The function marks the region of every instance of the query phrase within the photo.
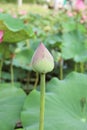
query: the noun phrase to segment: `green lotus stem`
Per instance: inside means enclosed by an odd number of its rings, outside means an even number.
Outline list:
[[[44,130],[44,118],[45,104],[45,74],[41,74],[41,80],[40,89],[41,93],[40,98],[40,119],[39,126],[39,130]]]
[[[64,79],[63,78],[63,66],[60,66],[60,80]]]
[[[36,72],[36,76],[34,85],[34,89],[36,89],[38,82],[39,77],[38,72]]]
[[[30,72],[28,70],[27,77],[27,87],[29,87],[30,79]]]
[[[14,85],[14,73],[13,69],[12,60],[11,61],[11,66],[10,64],[11,74],[11,81],[13,87]]]
[[[60,64],[60,80],[64,79],[63,78],[63,61],[61,61]]]
[[[82,61],[80,64],[80,69],[81,73],[84,73],[84,63]]]
[[[81,97],[80,103],[81,107],[82,117],[84,120],[85,122],[87,120],[86,117],[86,98],[84,96],[82,99]]]
[[[77,73],[78,69],[78,65],[75,61],[75,70]]]
[[[1,60],[0,65],[0,81],[1,83],[2,74],[2,70],[3,64],[3,60]]]

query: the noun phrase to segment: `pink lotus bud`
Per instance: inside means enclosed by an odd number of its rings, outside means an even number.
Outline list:
[[[4,11],[1,7],[0,9],[0,13],[2,13]]]
[[[52,55],[50,53],[44,45],[44,44],[41,43],[36,50],[33,56],[32,61],[32,67],[34,71],[41,73],[46,73],[52,71],[54,67],[54,61]]]
[[[0,30],[0,44],[3,40],[4,31]]]
[[[77,0],[76,3],[76,9],[79,10],[84,10],[85,9],[85,5],[83,1],[84,0]]]
[[[26,15],[27,13],[27,11],[25,10],[20,10],[19,13],[19,15]]]

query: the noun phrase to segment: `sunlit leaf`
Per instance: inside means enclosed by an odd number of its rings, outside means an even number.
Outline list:
[[[0,13],[0,30],[3,30],[4,32],[3,42],[12,43],[13,43],[24,40],[30,38],[33,34],[32,28],[29,26],[24,24],[23,21],[17,18],[14,18],[7,14],[4,14]]]

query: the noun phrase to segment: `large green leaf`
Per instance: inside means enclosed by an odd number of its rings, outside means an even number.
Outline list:
[[[44,130],[86,130],[87,128],[87,76],[82,74],[75,73],[71,73],[67,78],[61,81],[56,78],[54,78],[47,84],[46,89],[47,90],[46,95],[45,114],[45,126]],[[38,130],[39,128],[39,118],[40,96],[40,92],[36,90],[33,90],[27,98],[25,102],[23,110],[21,114],[21,116],[24,128],[27,130]]]
[[[0,30],[3,30],[4,32],[3,42],[12,43],[13,43],[24,40],[29,38],[33,35],[33,31],[32,30],[30,26],[29,28],[29,26],[24,24],[23,21],[17,18],[14,18],[7,14],[2,14],[1,12],[0,17]]]
[[[0,129],[3,130],[13,130],[18,120],[19,122],[20,118],[20,112],[21,112],[25,97],[26,97],[25,93],[20,89],[15,87],[9,86],[7,86],[3,87],[5,86],[1,87],[0,88]],[[1,86],[1,83],[0,85]]]
[[[8,28],[13,31],[15,31],[13,32],[17,31],[21,30],[24,26],[23,22],[21,20],[14,18],[12,18],[9,14],[5,14],[1,13],[0,16],[0,20],[3,21],[3,22],[7,27]]]
[[[64,59],[72,59],[70,58],[74,59],[74,61],[78,62],[82,62],[87,61],[87,49],[84,42],[85,37],[81,34],[83,33],[81,33],[77,31],[78,32],[74,31],[76,32],[71,32],[63,34],[63,43],[61,48],[62,50],[62,55]]]

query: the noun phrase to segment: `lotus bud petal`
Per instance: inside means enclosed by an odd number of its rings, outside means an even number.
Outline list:
[[[3,37],[4,33],[1,29],[0,31],[0,44],[3,40]]]
[[[52,71],[54,67],[54,60],[52,56],[45,46],[43,45],[45,44],[41,43],[36,50],[33,56],[32,61],[32,67],[35,72],[42,73],[46,73]]]

